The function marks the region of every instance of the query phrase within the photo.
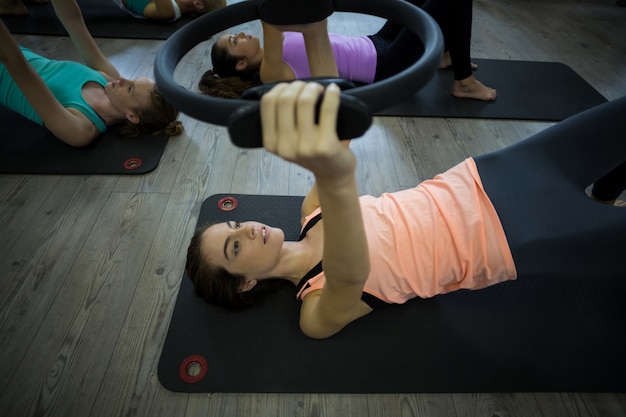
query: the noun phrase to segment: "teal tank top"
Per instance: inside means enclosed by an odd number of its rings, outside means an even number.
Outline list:
[[[107,83],[106,78],[100,73],[80,63],[72,61],[63,61],[51,60],[38,55],[26,48],[20,47],[27,60],[44,81],[53,94],[64,107],[77,109],[91,120],[101,133],[105,132],[107,128],[105,123],[88,103],[83,98],[81,92],[83,86],[88,82],[95,82],[103,86]],[[20,114],[34,122],[43,125],[43,121],[14,82],[5,66],[0,63],[0,104]]]
[[[146,7],[150,1],[151,0],[125,0],[125,4],[126,8],[135,13],[143,16],[143,12]]]

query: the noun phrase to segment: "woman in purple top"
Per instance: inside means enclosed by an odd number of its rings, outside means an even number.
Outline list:
[[[261,47],[259,38],[243,33],[222,35],[213,46],[211,53],[213,68],[203,75],[198,87],[203,93],[218,97],[237,98],[249,88],[264,83],[310,77],[318,53],[324,53],[319,48],[332,49],[340,78],[366,84],[392,76],[414,63],[423,54],[423,46],[420,41],[409,29],[389,21],[375,35],[355,37],[327,33],[327,25],[325,21],[304,25],[276,26],[263,22],[264,45]],[[472,15],[472,0],[406,0],[428,12],[441,27],[445,43],[445,51],[440,68],[453,68],[455,80],[451,92],[452,96],[489,101],[495,100],[497,91],[484,85],[472,75],[473,64],[470,59],[470,50]]]

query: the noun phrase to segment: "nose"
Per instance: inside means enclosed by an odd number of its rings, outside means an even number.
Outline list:
[[[252,223],[246,223],[244,229],[243,227],[246,237],[247,237],[252,240],[255,239],[255,238],[257,234],[257,230],[256,226]]]
[[[236,36],[240,38],[245,38],[246,36],[244,32],[241,32]]]

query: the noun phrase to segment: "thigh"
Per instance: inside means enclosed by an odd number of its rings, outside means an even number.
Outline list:
[[[391,42],[386,40],[372,38],[377,50],[377,58],[376,81],[393,76],[407,68],[418,60],[422,56],[424,49],[423,45],[419,38],[406,28],[403,28],[398,35]]]
[[[626,126],[617,116],[623,113],[626,101],[609,103],[560,123],[528,139],[510,147],[475,158],[484,187],[498,213],[509,242],[520,276],[562,275],[569,277],[583,277],[589,274],[619,274],[623,263],[620,253],[623,249],[623,237],[626,232],[626,209],[608,206],[594,201],[586,196],[584,188],[626,160],[626,144],[621,133]]]

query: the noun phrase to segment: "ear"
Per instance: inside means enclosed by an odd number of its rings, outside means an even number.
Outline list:
[[[196,0],[192,2],[192,4],[195,10],[200,12],[204,10],[205,7],[204,2],[197,0]]]
[[[252,280],[246,281],[239,291],[242,292],[246,292],[250,290],[257,284],[257,280],[253,279]]]
[[[237,71],[243,71],[247,68],[248,64],[248,62],[247,58],[243,57],[245,58],[240,58],[237,62],[235,67]]]
[[[126,117],[129,122],[133,124],[138,124],[140,121],[139,117],[136,113],[130,112],[128,113],[126,113]]]

